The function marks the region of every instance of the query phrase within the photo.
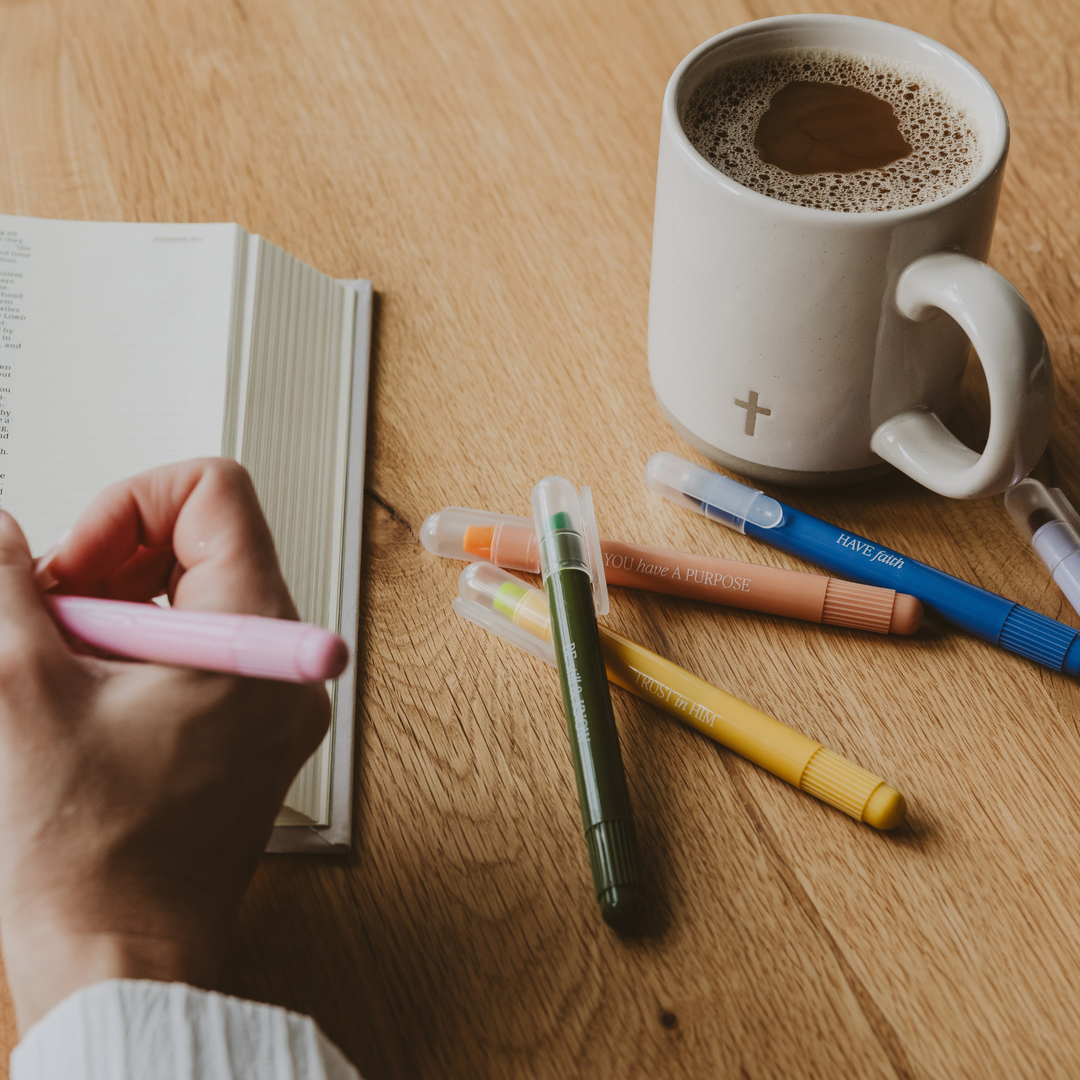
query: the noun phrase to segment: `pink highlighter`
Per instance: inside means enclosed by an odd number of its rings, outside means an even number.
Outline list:
[[[84,597],[46,594],[44,598],[60,628],[79,640],[115,656],[164,664],[288,682],[315,682],[335,678],[346,668],[350,654],[346,642],[334,633],[310,624],[250,615],[162,608],[155,605]]]

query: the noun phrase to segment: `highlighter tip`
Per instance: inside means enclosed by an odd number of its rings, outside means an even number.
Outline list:
[[[921,601],[915,597],[907,594],[897,593],[895,597],[889,628],[890,633],[905,635],[910,635],[919,629],[922,623],[924,611]]]
[[[873,793],[863,809],[862,818],[864,822],[879,830],[890,830],[902,824],[906,817],[907,811],[906,801],[901,793],[883,782]]]
[[[483,559],[490,559],[492,543],[495,530],[493,526],[470,526],[465,529],[462,547],[465,553]]]

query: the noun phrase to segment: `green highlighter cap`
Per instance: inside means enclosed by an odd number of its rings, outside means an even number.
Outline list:
[[[569,482],[557,477],[549,477],[534,488],[534,527],[536,532],[541,573],[546,583],[548,574],[558,569],[574,568],[582,570],[590,579],[595,615],[600,618],[609,612],[609,603],[601,544],[597,528],[590,489],[584,486],[578,495]],[[540,495],[537,509],[537,491]]]

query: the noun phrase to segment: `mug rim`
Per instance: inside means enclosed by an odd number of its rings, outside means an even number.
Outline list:
[[[844,15],[812,13],[776,16],[740,24],[716,35],[697,46],[679,64],[670,78],[664,95],[663,118],[683,152],[688,154],[692,162],[735,196],[759,201],[775,210],[808,220],[834,220],[852,224],[888,224],[939,210],[966,199],[1002,169],[1010,139],[1008,116],[1000,97],[988,79],[964,57],[934,39],[913,30],[880,20]],[[693,68],[709,54],[739,38],[775,29],[826,26],[830,24],[885,28],[946,57],[963,69],[982,87],[1000,121],[978,171],[967,182],[938,199],[892,210],[848,212],[799,205],[758,192],[736,181],[705,159],[689,140],[679,117],[679,97],[684,81]],[[888,50],[878,54],[889,58]]]

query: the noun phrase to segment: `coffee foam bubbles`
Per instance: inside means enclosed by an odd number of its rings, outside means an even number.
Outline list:
[[[856,213],[898,209],[935,201],[969,181],[977,172],[982,160],[978,129],[949,91],[918,66],[882,57],[821,49],[786,50],[731,63],[706,77],[691,94],[681,123],[692,145],[711,164],[737,182],[760,193],[800,206]],[[795,175],[762,160],[753,143],[758,124],[777,90],[794,81],[847,84],[890,103],[912,153],[884,168],[854,172]]]

